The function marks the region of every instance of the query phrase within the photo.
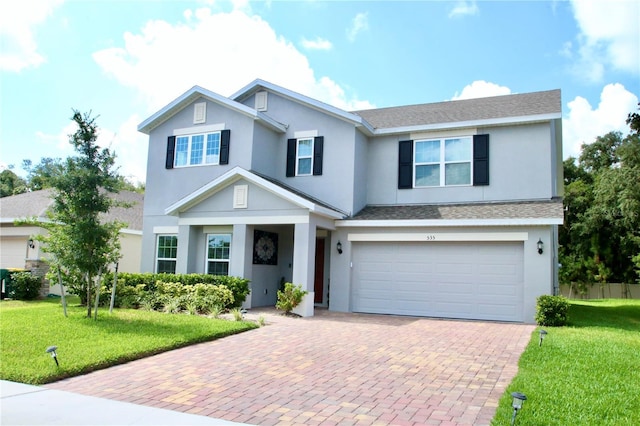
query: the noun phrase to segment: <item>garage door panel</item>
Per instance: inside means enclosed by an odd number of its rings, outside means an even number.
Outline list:
[[[523,244],[519,242],[463,243],[384,242],[354,243],[353,266],[352,311],[361,312],[457,318],[522,321],[523,277]]]

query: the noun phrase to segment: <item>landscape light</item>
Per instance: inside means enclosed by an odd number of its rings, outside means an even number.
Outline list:
[[[59,363],[57,359],[57,355],[56,350],[57,350],[57,346],[51,346],[46,349],[46,353],[50,353],[56,364],[59,368]]]
[[[539,346],[541,346],[544,339],[548,333],[546,330],[542,329],[541,328],[539,332],[540,336],[539,341]]]
[[[513,426],[515,423],[516,416],[518,412],[522,407],[524,401],[528,398],[523,394],[519,392],[514,392],[511,394],[513,398],[512,404],[513,410],[513,414],[511,424]]]

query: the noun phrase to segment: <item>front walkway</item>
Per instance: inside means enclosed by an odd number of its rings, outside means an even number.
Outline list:
[[[531,325],[356,314],[339,314],[316,309],[316,316],[308,318],[290,318],[274,315],[272,311],[264,311],[268,326],[215,341],[192,346],[51,384],[49,388],[256,425],[374,425],[487,425],[493,417],[500,397],[517,371],[517,362],[535,327]],[[261,314],[255,310],[249,314],[254,318]]]

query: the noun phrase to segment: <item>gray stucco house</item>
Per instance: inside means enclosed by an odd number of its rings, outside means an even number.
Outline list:
[[[312,316],[316,305],[339,311],[524,322],[534,322],[535,300],[541,294],[554,294],[557,287],[557,226],[563,223],[561,102],[559,90],[349,112],[258,79],[228,98],[195,86],[140,124],[138,130],[150,136],[144,212],[141,271],[227,274],[251,279],[251,292],[244,307],[274,306],[281,281],[301,284],[309,293],[297,313]]]

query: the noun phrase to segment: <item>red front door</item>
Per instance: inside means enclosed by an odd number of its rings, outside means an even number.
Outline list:
[[[323,303],[324,285],[324,266],[325,244],[325,239],[320,239],[320,238],[316,240],[315,268],[314,285],[314,294],[315,292],[314,301],[316,303]]]

